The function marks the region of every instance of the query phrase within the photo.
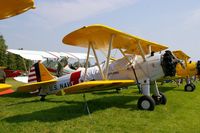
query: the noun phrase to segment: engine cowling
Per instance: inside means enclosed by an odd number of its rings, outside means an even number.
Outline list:
[[[165,76],[175,76],[176,72],[176,66],[178,62],[177,60],[173,55],[171,51],[167,50],[163,55],[161,63]]]

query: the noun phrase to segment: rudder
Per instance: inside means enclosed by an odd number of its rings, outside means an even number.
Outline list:
[[[36,82],[46,81],[54,79],[54,78],[47,69],[42,63],[38,62],[39,63],[35,63],[31,68],[28,75],[28,81],[29,83]]]

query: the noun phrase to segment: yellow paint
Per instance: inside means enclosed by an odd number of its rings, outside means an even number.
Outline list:
[[[69,94],[82,93],[96,91],[106,90],[118,88],[132,85],[136,82],[133,80],[107,80],[105,81],[90,81],[81,83],[65,88],[64,91],[66,94]]]
[[[182,51],[180,50],[178,50],[176,51],[171,52],[179,59],[181,60],[185,60],[184,61],[189,59],[191,57]]]
[[[23,85],[17,88],[17,91],[20,92],[31,92],[35,91],[41,87],[45,85],[50,85],[57,82],[57,81],[50,73],[42,63],[39,63],[39,70],[41,78],[41,82],[36,82]]]
[[[94,44],[94,48],[97,49],[107,49],[108,47],[109,41],[112,35],[115,35],[112,45],[112,49],[122,49],[126,50],[126,53],[130,53],[141,54],[140,51],[137,45],[139,40],[145,54],[149,53],[149,45],[151,45],[151,50],[155,52],[160,51],[161,51],[168,48],[167,46],[161,45],[157,43],[153,42],[134,36],[120,31],[110,27],[98,24],[95,25],[85,26],[79,29],[74,31],[67,35],[63,38],[63,43],[70,45],[84,47],[88,47],[88,46],[91,42]]]
[[[1,0],[0,5],[0,20],[3,19],[11,17],[22,13],[30,9],[33,9],[34,7],[34,0]]]
[[[13,87],[11,85],[7,84],[0,84],[0,92],[4,91],[8,89],[11,89]]]
[[[184,78],[193,76],[197,74],[198,73],[197,70],[196,66],[197,68],[197,63],[195,62],[188,62],[188,59],[191,57],[182,51],[180,50],[176,50],[178,51],[173,51],[173,54],[179,59],[184,61],[185,68],[184,68],[179,64],[177,64],[176,68],[177,76],[179,76],[184,77]]]
[[[54,79],[54,76],[50,74],[50,73],[42,63],[39,63],[39,68],[41,79],[41,81],[46,81]]]
[[[185,77],[189,76],[189,77],[193,76],[197,74],[197,67],[196,69],[197,64],[198,63],[194,62],[189,63],[191,62],[186,62],[186,66],[188,67],[185,67],[185,69],[179,64],[177,64],[176,71],[178,76]]]
[[[17,88],[17,92],[33,92],[37,90],[41,87],[46,85],[50,85],[55,83],[58,81],[55,79],[52,80],[40,82],[36,82],[23,85]]]

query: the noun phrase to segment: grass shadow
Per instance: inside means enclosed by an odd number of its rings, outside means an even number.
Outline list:
[[[99,95],[112,94],[116,94],[120,93],[115,90],[111,90],[113,91],[98,91],[91,93],[95,95]]]
[[[19,92],[15,92],[13,93],[4,95],[1,97],[5,97],[18,98],[26,98],[33,97],[37,96],[37,94],[23,93]]]
[[[171,86],[159,86],[159,91],[164,93],[168,91],[175,90],[175,88],[178,88],[174,86],[169,87]]]
[[[11,106],[23,104],[35,103],[39,101],[37,100],[32,100],[30,101],[26,101],[14,103],[8,104],[4,106]]]
[[[82,116],[85,115],[84,110],[84,102],[81,102],[69,101],[70,105],[66,105],[60,106],[53,108],[45,110],[38,111],[27,114],[23,114],[10,117],[4,119],[1,121],[5,121],[10,123],[25,122],[35,121],[48,122],[52,122],[64,120],[69,120],[77,118]],[[127,104],[133,101],[138,99],[138,96],[112,96],[110,97],[105,97],[92,100],[90,100],[88,101],[88,105],[90,109],[91,114],[95,112],[103,110],[114,107],[119,108],[127,109],[127,108],[131,110],[137,109],[136,105],[131,104]]]

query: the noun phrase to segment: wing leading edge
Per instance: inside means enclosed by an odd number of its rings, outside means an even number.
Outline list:
[[[104,81],[90,81],[77,84],[64,89],[65,94],[72,94],[83,93],[97,91],[109,90],[123,87],[126,87],[134,84],[136,82],[133,80],[108,80]]]
[[[123,49],[127,52],[125,53],[130,53],[134,52],[136,54],[140,54],[140,52],[138,49],[138,43],[139,41],[143,49],[146,54],[149,53],[149,46],[151,46],[151,51],[157,52],[160,51],[167,49],[168,47],[163,45],[140,38],[136,36],[131,35],[120,31],[110,27],[98,24],[94,24],[96,25],[85,26],[81,28],[70,33],[64,37],[62,41],[63,41],[64,44],[76,46],[85,47],[86,47],[86,49],[91,41],[94,45],[95,49],[107,49],[108,47],[108,43],[112,35],[114,35],[114,39],[112,45],[112,49]]]

